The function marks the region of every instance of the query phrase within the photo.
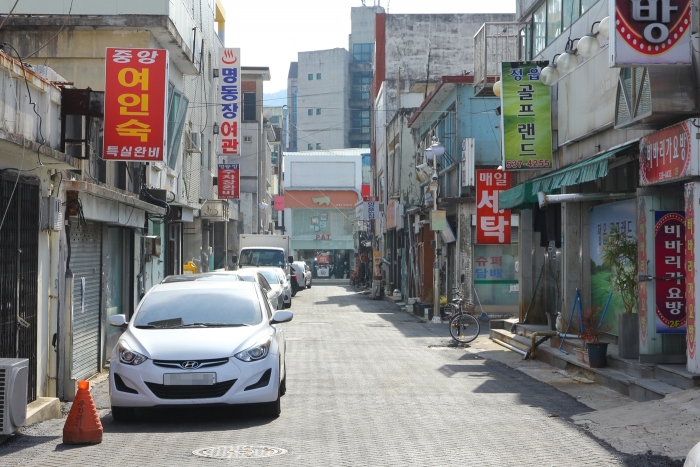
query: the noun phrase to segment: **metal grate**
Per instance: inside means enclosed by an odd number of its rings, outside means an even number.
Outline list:
[[[15,175],[9,175],[0,181],[0,214],[5,216],[0,233],[0,307],[0,356],[7,357],[27,358],[29,362],[29,373],[27,403],[36,400],[37,372],[37,307],[38,285],[38,246],[40,199],[38,181],[17,180]]]
[[[222,397],[232,387],[236,380],[229,380],[211,385],[166,385],[148,382],[145,383],[152,392],[157,397],[161,399],[196,399],[215,398]]]
[[[154,360],[153,364],[157,366],[182,369],[185,369],[184,363],[193,362],[198,363],[198,364],[195,368],[199,369],[207,367],[210,367],[222,365],[228,363],[230,359],[228,358],[217,358],[219,359],[195,360],[190,361],[184,360]]]

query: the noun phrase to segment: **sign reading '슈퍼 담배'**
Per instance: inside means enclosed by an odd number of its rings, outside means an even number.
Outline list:
[[[502,62],[501,67],[501,113],[504,168],[508,170],[528,170],[552,167],[551,128],[551,107],[550,88],[540,81],[540,70],[549,63],[543,60],[542,62]]]
[[[165,160],[166,96],[168,85],[168,50],[158,49],[106,48],[106,61],[103,148],[103,159],[110,160],[152,162]]]

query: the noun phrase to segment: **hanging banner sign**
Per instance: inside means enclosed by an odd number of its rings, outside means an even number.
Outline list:
[[[378,202],[373,201],[363,202],[363,207],[364,211],[363,216],[363,220],[374,220],[377,218]]]
[[[167,116],[166,110],[168,83],[168,50],[159,49],[106,48],[106,66],[105,73],[103,159],[110,160],[151,162],[164,160]]]
[[[276,196],[274,196],[273,200],[274,206],[274,210],[277,211],[283,211],[285,208],[284,200],[284,196],[280,195]]]
[[[476,169],[477,234],[476,244],[511,244],[511,210],[499,210],[499,193],[510,188],[511,184],[511,173],[500,170],[486,170]]]
[[[221,48],[220,51],[218,100],[219,104],[218,121],[220,122],[219,141],[217,148],[217,154],[223,156],[240,156],[240,150],[241,130],[240,132],[242,105],[240,62],[240,48]]]
[[[240,169],[239,164],[218,164],[218,199],[240,199]]]
[[[540,81],[540,70],[547,65],[547,60],[537,62],[501,62],[501,120],[504,166],[506,170],[528,170],[552,167],[551,102],[550,87]]]
[[[661,130],[643,137],[640,142],[640,153],[639,157],[640,171],[640,185],[649,185],[669,182],[700,175],[697,156],[693,157],[698,151],[697,139],[691,137],[691,121],[686,121]]]
[[[655,253],[656,319],[656,333],[686,333],[685,272],[686,237],[685,226],[685,211],[655,211]],[[662,277],[677,278],[669,280],[657,279]]]
[[[697,294],[698,290],[695,285],[696,274],[695,269],[696,265],[695,258],[694,246],[700,238],[695,238],[698,232],[694,227],[695,223],[695,214],[700,214],[700,200],[698,195],[700,186],[700,182],[692,182],[685,185],[686,244],[685,252],[687,261],[685,267],[686,297],[686,305],[687,319],[686,323],[687,333],[686,337],[687,343],[687,370],[693,373],[700,373],[700,359],[697,358],[696,349],[696,342],[698,338],[698,331],[695,324],[695,307],[698,302]]]
[[[610,67],[646,66],[651,65],[691,65],[691,40],[690,36],[691,16],[691,0],[647,0],[644,5],[641,0],[610,0],[611,31],[610,44]]]

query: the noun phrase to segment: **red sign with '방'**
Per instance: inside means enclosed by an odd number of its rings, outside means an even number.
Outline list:
[[[168,51],[162,49],[106,48],[106,66],[104,116],[103,159],[112,160],[149,162],[156,161],[163,161],[165,157],[166,99],[168,84]]]
[[[655,235],[654,240],[655,256],[656,316],[656,333],[685,333],[686,320],[685,281],[685,258],[686,248],[685,215],[684,211],[655,211]]]
[[[511,178],[511,173],[500,170],[476,170],[477,231],[477,244],[511,244],[511,210],[500,210],[499,205],[499,193],[510,188]]]

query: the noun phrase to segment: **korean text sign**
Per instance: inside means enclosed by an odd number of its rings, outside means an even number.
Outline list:
[[[689,177],[698,173],[697,160],[691,156],[696,153],[696,139],[691,137],[690,122],[686,121],[661,130],[643,137],[640,142],[640,153],[639,157],[640,169],[640,185],[648,185],[663,182],[668,182]]]
[[[691,0],[685,0],[612,0],[609,2],[611,23],[610,52],[610,67],[616,67],[682,64],[691,64]]]
[[[165,154],[167,92],[168,88],[168,51],[161,49],[106,48],[106,63],[103,158],[109,160],[134,161],[163,161]]]
[[[551,105],[550,88],[540,81],[540,70],[549,62],[503,62],[501,70],[501,111],[504,166],[506,170],[526,170],[552,167]]]
[[[656,279],[656,327],[657,333],[686,333],[686,305],[685,264],[686,248],[685,215],[684,211],[655,211],[655,277],[676,278],[668,280]]]
[[[694,246],[698,241],[698,232],[695,228],[696,214],[700,214],[699,182],[692,182],[685,185],[685,206],[686,228],[686,264],[685,268],[686,294],[686,311],[687,315],[686,322],[687,333],[686,335],[687,343],[688,371],[698,373],[700,368],[700,362],[696,357],[696,350],[698,335],[695,317],[698,290],[695,285],[696,273],[695,250]]]
[[[510,188],[511,184],[511,174],[501,170],[486,170],[476,169],[477,232],[476,244],[511,244],[511,210],[499,210],[499,193]]]
[[[242,99],[241,89],[240,58],[240,48],[221,48],[220,53],[220,69],[218,98],[219,108],[218,118],[220,123],[220,130],[217,154],[221,156],[239,156],[240,152]]]
[[[218,165],[218,199],[240,199],[240,169],[239,164],[219,164]]]

